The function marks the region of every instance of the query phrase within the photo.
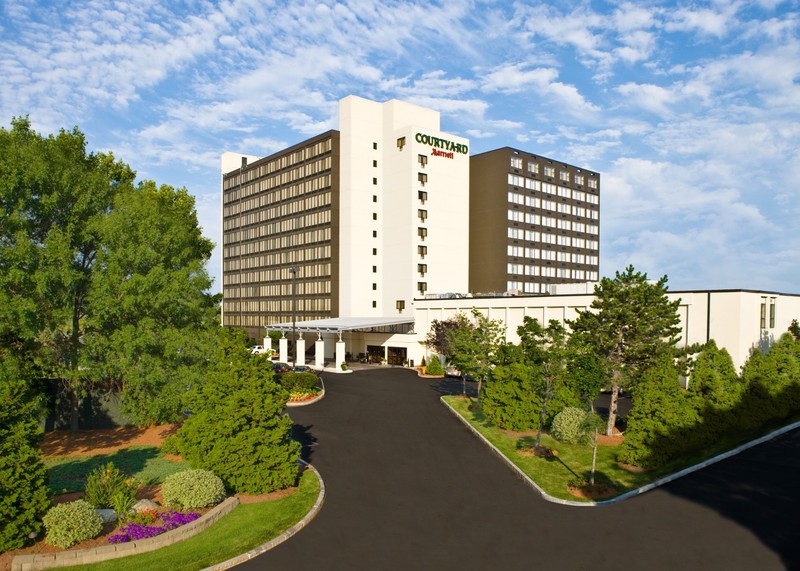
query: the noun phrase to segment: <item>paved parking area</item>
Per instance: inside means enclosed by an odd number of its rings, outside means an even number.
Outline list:
[[[445,391],[460,392],[460,382],[446,384],[417,377],[413,372],[401,369],[385,369],[342,375],[325,375],[326,397],[315,405],[289,411],[306,446],[308,458],[325,478],[328,496],[320,514],[301,532],[277,548],[241,566],[245,569],[339,570],[397,570],[634,569],[707,569],[746,570],[800,569],[800,543],[798,473],[800,466],[800,435],[798,431],[631,500],[603,508],[576,508],[547,503],[521,482],[460,424],[437,399]]]

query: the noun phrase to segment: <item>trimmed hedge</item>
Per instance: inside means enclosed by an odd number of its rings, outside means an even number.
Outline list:
[[[162,486],[161,491],[165,501],[170,504],[178,504],[184,509],[196,509],[219,503],[225,496],[225,488],[221,479],[210,471],[199,469],[193,469],[176,473],[166,478]]]
[[[52,507],[42,519],[47,532],[45,539],[46,543],[66,549],[79,542],[96,537],[101,532],[103,520],[92,505],[82,499],[73,502],[61,504]]]

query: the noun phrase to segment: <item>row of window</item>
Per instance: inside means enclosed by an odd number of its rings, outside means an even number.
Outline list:
[[[595,224],[578,221],[573,221],[569,219],[537,214],[509,209],[508,212],[508,220],[514,222],[560,229],[597,235],[600,227]]]
[[[233,175],[226,177],[223,182],[223,190],[264,177],[273,178],[268,176],[298,164],[315,158],[330,152],[332,147],[331,138],[282,156],[253,168],[246,168],[243,173],[240,171]],[[296,168],[292,168],[291,171],[302,171],[307,165],[303,165]],[[331,161],[329,156],[309,164],[319,163],[325,160]]]
[[[592,219],[598,219],[598,211],[591,208],[569,204],[535,196],[525,195],[515,192],[509,191],[507,196],[509,203],[545,210],[555,211],[576,216],[586,217]]]
[[[536,259],[553,260],[555,255],[556,250],[552,250],[544,248],[529,247],[525,247],[517,245],[507,245],[507,255],[510,257]],[[584,263],[592,265],[597,265],[597,255],[593,254],[589,254],[573,253],[573,258],[559,258],[559,261],[573,261],[577,263]],[[561,251],[560,254],[567,254],[569,253]],[[574,258],[574,256],[582,256],[579,258]]]
[[[541,277],[577,280],[594,282],[598,280],[598,272],[594,271],[575,270],[575,269],[545,267],[541,269]],[[520,290],[526,293],[548,293],[548,284],[537,282],[525,282],[517,280],[509,280],[507,283],[507,290]]]
[[[292,200],[330,188],[332,183],[332,178],[330,173],[268,191],[258,188],[258,185],[247,185],[241,193],[244,197],[240,202],[239,197],[241,188],[224,194],[224,201],[223,216],[227,217],[251,210],[256,210],[285,201]]]
[[[523,162],[521,157],[512,156],[510,162],[510,166],[521,171],[523,167]],[[534,162],[528,162],[527,169],[530,174],[539,174],[539,164]],[[581,173],[575,173],[573,176],[574,183],[582,186],[587,178]],[[551,166],[544,166],[544,175],[550,177],[555,177],[555,167]],[[570,180],[570,172],[565,170],[559,170],[559,179],[566,182]],[[588,178],[588,185],[592,188],[597,188],[597,179],[591,174]]]
[[[543,250],[534,249],[532,253],[524,258],[545,261],[554,261],[571,263],[585,265],[597,265],[597,256],[593,256],[582,254],[575,254],[561,251]],[[540,275],[537,273],[531,273],[540,266],[530,264],[526,264],[515,262],[507,263],[507,273],[517,275]]]
[[[298,233],[280,236],[249,242],[235,242],[223,247],[223,259],[231,259],[280,249],[297,248],[307,245],[330,242],[331,234],[331,228],[322,228]],[[327,252],[327,254],[318,256],[318,258],[325,258],[330,257],[330,244],[320,244],[317,248],[323,248],[317,252]]]
[[[589,239],[561,234],[553,234],[536,230],[524,230],[520,228],[508,228],[508,238],[518,240],[523,240],[531,242],[541,242],[547,244],[557,244],[561,246],[570,246],[574,248],[583,248],[596,250],[598,247],[598,241],[593,239]]]
[[[233,318],[238,312],[283,313],[291,315],[292,311],[292,299],[251,300],[246,298],[240,300],[236,293],[232,293],[230,298],[227,294],[225,298],[224,309],[226,316],[226,322],[229,317]],[[303,312],[316,311],[325,312],[330,311],[331,301],[329,297],[323,297],[317,298],[313,297],[307,298],[301,298],[299,297],[295,299],[297,312]]]
[[[540,192],[564,198],[570,198],[576,201],[583,201],[592,204],[598,204],[599,198],[596,194],[579,190],[572,189],[551,183],[523,177],[519,175],[512,174],[508,174],[508,184],[515,187],[527,189],[536,192]]]
[[[769,328],[771,329],[775,328],[776,320],[776,298],[769,298]],[[760,329],[767,329],[767,298],[762,298],[760,309]]]

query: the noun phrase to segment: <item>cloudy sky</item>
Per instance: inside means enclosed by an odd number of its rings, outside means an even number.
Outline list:
[[[508,146],[601,172],[601,275],[610,275],[630,264],[654,277],[668,274],[670,289],[740,288],[800,292],[800,0],[633,2],[473,2],[457,0],[414,2],[229,0],[44,1],[0,0],[0,117],[5,128],[14,116],[29,115],[35,129],[45,134],[76,126],[86,133],[92,151],[112,151],[136,170],[140,178],[185,187],[196,197],[200,221],[207,236],[220,243],[220,154],[227,150],[261,157],[338,125],[337,101],[350,93],[382,102],[395,98],[440,110],[443,130],[469,138],[473,154]],[[219,286],[219,248],[209,267]]]

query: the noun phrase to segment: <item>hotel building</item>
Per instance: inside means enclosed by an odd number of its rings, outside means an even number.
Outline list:
[[[439,112],[394,100],[382,104],[349,95],[339,102],[340,130],[327,132],[262,159],[226,152],[222,157],[223,247],[223,324],[244,328],[253,337],[260,338],[269,324],[347,317],[386,318],[412,323],[412,300],[432,292],[466,292],[468,287],[469,145],[465,138],[441,132]]]
[[[550,293],[552,284],[597,282],[599,272],[599,206],[600,178],[598,173],[518,150],[506,147],[470,157],[470,254],[469,291],[476,294],[497,293],[511,291],[526,294]]]

